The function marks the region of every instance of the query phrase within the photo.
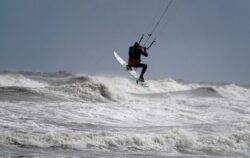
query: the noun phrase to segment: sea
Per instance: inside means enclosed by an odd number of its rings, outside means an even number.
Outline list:
[[[132,157],[139,158],[161,158],[165,157],[182,158],[226,158],[230,157],[245,158],[250,158],[250,86],[231,83],[214,83],[185,81],[170,78],[148,79],[148,87],[143,87],[136,84],[134,80],[127,77],[123,77],[107,75],[89,75],[62,71],[56,72],[0,71],[0,157],[61,157],[90,158],[94,157],[109,158],[128,158]]]

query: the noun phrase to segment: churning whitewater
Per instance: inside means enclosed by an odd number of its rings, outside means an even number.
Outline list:
[[[17,72],[1,71],[0,77],[0,156],[17,156],[40,157],[75,157],[163,157],[167,156],[180,157],[250,157],[250,87],[233,84],[198,83],[186,82],[168,78],[159,80],[148,80],[149,87],[138,86],[128,78],[104,76],[93,76],[63,72],[51,73],[29,72]]]

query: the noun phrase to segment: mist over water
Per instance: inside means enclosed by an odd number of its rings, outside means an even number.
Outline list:
[[[94,76],[64,72],[47,73],[35,72],[17,72],[1,71],[0,77],[0,156],[50,157],[95,157],[163,157],[167,156],[178,157],[250,157],[250,87],[233,84],[189,83],[168,78],[159,80],[148,80],[149,87],[137,86],[130,78],[99,76]]]

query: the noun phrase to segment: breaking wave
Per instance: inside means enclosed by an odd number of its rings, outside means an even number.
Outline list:
[[[26,96],[30,97],[34,96],[33,99],[40,98],[51,100],[63,100],[61,101],[70,100],[74,100],[86,102],[90,102],[95,101],[99,102],[114,101],[124,101],[139,100],[138,96],[146,98],[150,97],[155,98],[160,98],[168,96],[175,96],[202,97],[218,97],[237,98],[240,100],[250,99],[250,89],[232,84],[223,85],[191,83],[186,83],[171,79],[157,80],[149,80],[149,87],[146,88],[138,86],[131,80],[126,78],[98,76],[80,75],[76,75],[62,71],[54,73],[24,72],[16,72],[18,73],[4,71],[0,73],[0,91],[2,92],[0,96],[3,99],[11,98],[6,95],[13,96],[18,100],[22,100]]]
[[[169,78],[158,80],[148,80],[149,87],[138,86],[134,81],[128,78],[111,76],[95,76],[83,74],[75,74],[62,71],[53,73],[31,72],[15,72],[1,71],[0,76],[0,156],[5,156],[9,154],[35,150],[39,152],[50,151],[54,152],[68,150],[63,155],[69,151],[74,154],[77,150],[81,153],[89,150],[90,155],[99,151],[112,153],[106,157],[132,157],[138,153],[142,153],[142,158],[151,152],[153,157],[169,155],[184,157],[206,156],[243,157],[249,157],[250,149],[249,103],[250,97],[250,88],[234,84],[195,83],[176,80]],[[112,156],[119,152],[121,155]],[[125,155],[131,153],[133,155]]]
[[[246,132],[236,133],[228,135],[222,136],[210,136],[206,135],[197,137],[181,129],[175,128],[164,132],[160,134],[144,133],[139,134],[117,133],[106,132],[92,133],[60,133],[48,133],[44,134],[38,133],[11,133],[5,132],[0,135],[0,143],[2,144],[13,145],[24,148],[31,147],[49,148],[53,148],[76,149],[76,150],[93,149],[119,150],[126,151],[146,151],[144,150],[151,151],[164,151],[170,153],[178,152],[183,153],[188,153],[199,154],[203,153],[210,154],[217,154],[234,153],[241,152],[247,149],[250,139],[250,133]]]

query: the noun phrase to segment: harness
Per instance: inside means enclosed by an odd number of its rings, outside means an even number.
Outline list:
[[[129,57],[128,65],[129,64],[131,66],[135,66],[139,64],[140,64],[140,59],[133,58]],[[131,54],[135,53],[134,52],[134,48],[135,48],[133,45],[132,53]]]

